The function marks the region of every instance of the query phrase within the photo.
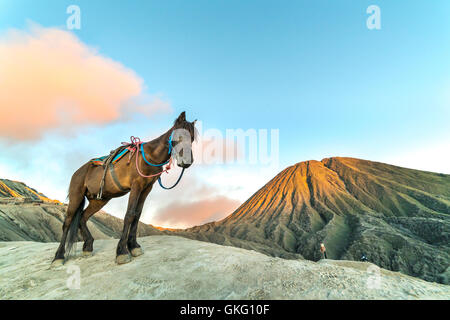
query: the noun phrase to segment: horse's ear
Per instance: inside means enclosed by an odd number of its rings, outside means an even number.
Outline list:
[[[182,122],[186,121],[186,115],[184,110],[179,116],[177,119],[177,122]]]
[[[197,121],[197,119],[195,119],[192,123],[195,127],[195,125]]]

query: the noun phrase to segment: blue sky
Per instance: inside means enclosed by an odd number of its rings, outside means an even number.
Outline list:
[[[246,176],[255,173],[255,181],[232,196],[242,201],[281,169],[296,162],[333,156],[349,156],[386,162],[413,168],[450,173],[449,157],[450,135],[450,59],[450,1],[437,1],[165,1],[4,1],[0,2],[0,34],[12,28],[25,30],[30,22],[46,27],[66,28],[66,7],[74,3],[81,8],[81,29],[72,32],[86,45],[97,49],[100,54],[124,65],[143,79],[146,93],[159,95],[169,102],[173,111],[147,120],[138,117],[133,121],[79,130],[69,138],[72,146],[81,145],[90,139],[82,135],[101,137],[105,147],[97,153],[107,152],[116,144],[132,135],[151,135],[166,128],[180,111],[186,110],[189,117],[201,119],[205,128],[280,129],[280,164],[278,168],[238,168],[228,165],[200,170],[195,174],[205,185],[218,184],[224,190],[236,188],[231,182],[221,183],[224,173]],[[15,160],[4,155],[0,159],[0,174],[38,182],[31,172],[23,173],[11,163]],[[367,7],[374,4],[381,8],[381,30],[370,30],[366,27]],[[71,177],[63,168],[58,182],[48,181],[46,193],[58,189]],[[50,133],[37,143],[38,150],[59,139]]]

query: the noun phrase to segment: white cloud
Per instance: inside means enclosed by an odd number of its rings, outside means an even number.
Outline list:
[[[450,174],[450,138],[444,138],[438,142],[433,142],[427,145],[418,146],[414,149],[410,150],[404,150],[396,154],[389,155],[385,155],[381,161],[391,164],[414,169]]]

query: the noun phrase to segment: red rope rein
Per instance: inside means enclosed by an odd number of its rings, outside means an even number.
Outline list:
[[[172,157],[170,157],[170,162],[166,165],[164,170],[158,173],[150,175],[144,175],[141,171],[139,167],[138,161],[139,157],[140,147],[143,142],[137,137],[131,136],[130,139],[130,143],[126,142],[122,142],[122,146],[123,144],[130,152],[129,160],[128,163],[129,163],[134,153],[136,153],[136,167],[138,174],[142,177],[147,178],[159,176],[163,174],[164,172],[169,173],[167,172],[171,169],[172,161]]]

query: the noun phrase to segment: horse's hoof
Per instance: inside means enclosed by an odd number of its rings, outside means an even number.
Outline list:
[[[63,265],[64,263],[64,259],[58,259],[54,260],[51,264],[51,267],[58,267]]]
[[[131,261],[131,258],[129,254],[121,254],[123,255],[118,255],[116,258],[116,263],[119,264],[123,264],[127,263]]]
[[[89,257],[93,255],[93,252],[91,251],[82,251],[82,256],[85,257]]]
[[[135,248],[131,250],[131,254],[133,257],[137,257],[143,254],[144,253],[142,249],[143,248],[137,247],[139,248]]]

